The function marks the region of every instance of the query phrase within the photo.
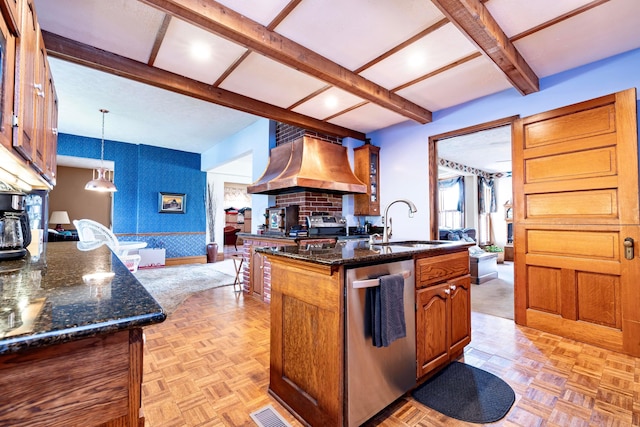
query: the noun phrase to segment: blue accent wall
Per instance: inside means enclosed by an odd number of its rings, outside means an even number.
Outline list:
[[[140,240],[147,241],[149,247],[166,247],[166,258],[206,255],[206,216],[204,203],[206,183],[206,173],[200,170],[201,159],[199,154],[142,145],[138,145],[105,140],[104,158],[115,162],[114,182],[118,190],[114,195],[113,222],[113,230],[120,240]],[[68,134],[59,134],[57,154],[62,155],[100,159],[100,140]],[[158,213],[158,192],[181,193],[186,194],[186,214]]]

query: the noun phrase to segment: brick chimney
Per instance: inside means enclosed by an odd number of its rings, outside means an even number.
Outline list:
[[[305,217],[314,212],[327,212],[332,215],[342,213],[342,195],[331,194],[327,193],[303,191],[303,192],[276,195],[276,206],[281,207],[296,205],[300,206],[299,215],[299,221],[300,225],[305,225]],[[291,142],[306,135],[322,140],[330,142],[338,145],[342,145],[342,139],[322,134],[283,123],[277,123],[275,139],[277,146]]]

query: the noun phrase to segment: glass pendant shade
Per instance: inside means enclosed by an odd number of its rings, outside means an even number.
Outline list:
[[[115,192],[118,190],[113,182],[112,183],[113,173],[114,172],[104,167],[104,121],[105,115],[109,111],[105,109],[100,109],[102,116],[102,129],[101,152],[101,166],[94,170],[93,179],[85,185],[85,190],[104,192]]]

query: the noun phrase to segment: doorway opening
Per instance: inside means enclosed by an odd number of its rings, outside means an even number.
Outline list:
[[[518,116],[514,116],[431,137],[429,141],[430,165],[430,199],[432,236],[441,239],[459,235],[475,240],[476,246],[470,248],[472,284],[472,310],[514,320],[513,215],[511,169],[512,125]]]

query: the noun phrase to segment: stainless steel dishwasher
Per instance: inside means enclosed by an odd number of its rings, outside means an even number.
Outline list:
[[[345,385],[347,426],[359,426],[416,385],[415,307],[415,280],[413,260],[405,260],[349,269],[346,273],[346,284],[345,301],[346,313],[345,344],[346,360]],[[366,291],[367,287],[376,286],[379,280],[370,280],[388,274],[404,274],[404,312],[406,327],[406,337],[398,339],[386,347],[375,347],[372,342],[370,324],[370,309],[367,303]]]

